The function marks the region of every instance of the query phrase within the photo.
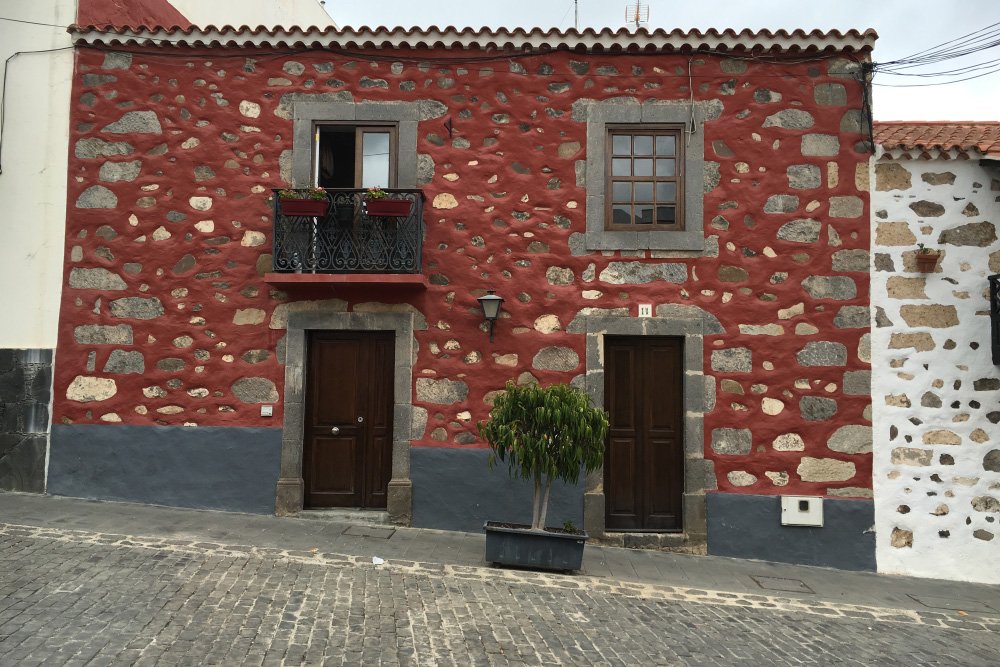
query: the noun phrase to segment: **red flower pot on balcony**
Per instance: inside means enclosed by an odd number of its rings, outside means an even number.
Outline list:
[[[286,216],[295,216],[324,217],[327,212],[329,204],[329,200],[281,198],[280,201],[281,209],[281,213]]]
[[[397,217],[404,217],[410,215],[411,204],[410,200],[404,199],[370,199],[366,201],[366,208],[368,216]]]

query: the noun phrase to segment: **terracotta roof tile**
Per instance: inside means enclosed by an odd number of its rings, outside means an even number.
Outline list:
[[[875,140],[886,150],[898,149],[925,151],[931,149],[947,150],[956,149],[966,152],[975,150],[985,156],[1000,158],[1000,121],[883,121],[874,123]]]
[[[634,32],[624,29],[583,30],[501,29],[497,30],[432,26],[428,28],[378,27],[341,28],[291,27],[210,26],[182,29],[159,26],[113,26],[73,25],[68,28],[77,43],[97,45],[155,45],[166,39],[171,43],[192,46],[238,45],[243,46],[289,46],[357,48],[433,48],[464,49],[477,48],[530,50],[537,49],[593,50],[599,52],[654,52],[689,51],[702,49],[764,53],[870,52],[878,35],[874,30],[791,31],[711,30],[639,30]]]

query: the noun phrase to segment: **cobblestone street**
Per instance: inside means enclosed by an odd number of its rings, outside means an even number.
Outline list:
[[[570,576],[396,560],[373,566],[370,558],[196,542],[0,524],[0,664],[28,667],[35,665],[433,665],[578,664],[615,665],[685,664],[740,665],[935,665],[994,666],[1000,663],[1000,618],[995,614],[919,612],[760,595],[674,588],[579,575]]]

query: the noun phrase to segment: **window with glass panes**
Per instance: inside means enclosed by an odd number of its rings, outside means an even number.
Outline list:
[[[621,230],[683,230],[683,164],[681,128],[662,126],[633,126],[610,126],[608,130],[606,158],[607,189],[606,194],[606,228]]]

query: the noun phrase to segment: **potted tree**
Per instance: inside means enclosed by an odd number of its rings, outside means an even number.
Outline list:
[[[919,243],[917,252],[915,256],[917,265],[918,271],[925,273],[934,272],[940,255],[939,251],[929,248],[925,248],[923,243]]]
[[[376,185],[368,188],[365,194],[365,203],[368,216],[395,217],[404,217],[409,215],[411,207],[411,202],[406,199],[390,199],[385,191]]]
[[[477,422],[480,435],[490,445],[489,468],[506,462],[511,476],[532,480],[534,485],[533,519],[530,526],[492,522],[483,524],[486,535],[486,558],[488,562],[570,571],[581,568],[584,543],[588,538],[586,532],[572,528],[568,521],[562,529],[545,527],[551,484],[558,480],[575,485],[582,470],[593,471],[602,464],[609,424],[606,412],[590,405],[589,395],[562,383],[543,388],[535,384],[520,386],[508,379],[505,393],[497,396],[488,423]]]
[[[283,189],[279,191],[280,210],[283,215],[292,216],[325,217],[329,206],[329,199],[325,190],[321,188],[309,188],[307,189]]]

